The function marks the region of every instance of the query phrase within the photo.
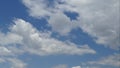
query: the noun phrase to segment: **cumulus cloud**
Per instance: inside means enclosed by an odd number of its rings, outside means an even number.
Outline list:
[[[53,0],[51,5],[51,2],[48,0],[33,0],[35,1],[29,0],[22,0],[25,6],[27,6],[29,9],[30,16],[32,16],[39,19],[42,17],[46,17],[44,18],[48,19],[48,22],[50,26],[51,26],[53,31],[60,33],[62,35],[67,35],[71,30],[77,26],[77,24],[72,24],[77,22],[73,21],[71,22],[69,18],[62,12],[60,11],[59,7],[60,5],[58,4],[64,2],[64,0],[63,1],[61,0],[62,1],[58,0]]]
[[[119,0],[111,0],[107,1],[101,0],[67,0],[53,0],[52,3],[48,0],[22,0],[24,5],[27,7],[28,7],[29,14],[34,17],[40,19],[38,18],[45,17],[48,21],[48,23],[51,27],[52,25],[52,30],[61,34],[61,35],[65,35],[71,31],[73,29],[78,27],[82,29],[83,31],[87,33],[94,38],[94,39],[98,44],[102,44],[113,49],[119,50],[120,48],[120,34],[119,27],[120,29],[119,16]],[[72,21],[63,13],[66,11],[71,12],[75,12],[79,14],[79,18],[78,16],[77,20]]]
[[[34,28],[32,25],[25,21],[21,19],[19,19],[15,21],[16,23],[16,25],[15,25],[11,28],[12,32],[13,32],[23,37],[23,42],[22,44],[24,47],[23,46],[24,50],[25,50],[31,53],[41,55],[61,54],[77,54],[79,55],[87,53],[93,53],[94,55],[95,51],[91,49],[87,46],[84,46],[80,48],[76,47],[78,46],[73,43],[66,43],[58,40],[51,37],[50,38],[50,34],[47,32],[48,33],[41,32]]]
[[[10,26],[10,30],[7,32],[6,33],[0,32],[0,63],[6,63],[11,65],[11,68],[26,68],[26,63],[22,62],[21,60],[16,58],[17,57],[24,54],[25,53],[33,54],[41,56],[49,55],[62,54],[76,55],[91,54],[95,54],[96,52],[87,45],[82,45],[79,47],[75,44],[71,42],[64,42],[51,37],[51,33],[49,31],[45,32],[41,31],[38,30],[34,27],[28,22],[25,21],[21,19],[15,19],[14,22],[14,24]]]
[[[77,24],[74,23],[78,23],[77,22],[73,20],[74,21],[70,21],[70,18],[69,18],[64,14],[60,12],[56,14],[52,14],[49,20],[48,21],[50,26],[52,27],[53,31],[58,32],[62,35],[66,35],[73,29],[77,27]]]
[[[0,45],[12,44],[21,43],[22,37],[14,33],[12,33],[8,32],[7,34],[0,32]]]
[[[32,54],[43,55],[47,55],[62,54],[68,54],[72,55],[77,54],[77,55],[90,54],[95,54],[96,52],[87,45],[84,45],[80,47],[77,47],[79,46],[75,44],[70,42],[63,42],[51,37],[49,32],[43,32],[39,31],[35,28],[29,23],[21,19],[16,19],[14,22],[16,23],[10,27],[10,32],[6,34],[8,35],[6,36],[2,35],[4,36],[3,39],[0,40],[4,41],[4,43],[3,45],[1,41],[1,43],[3,47],[1,47],[1,51],[0,52],[4,54],[4,53],[8,54],[6,53],[12,52],[14,54],[20,54],[28,52],[28,53]],[[10,42],[9,40],[9,43],[8,42],[9,38],[11,38],[11,34],[14,34],[12,35],[13,37],[13,41]],[[6,39],[7,39],[7,40],[3,40]],[[9,44],[10,43],[11,43],[11,45]]]
[[[49,31],[47,32],[40,31],[33,27],[30,23],[25,21],[21,19],[17,19],[13,21],[16,22],[12,25],[11,26],[9,31],[5,33],[1,32],[0,33],[0,63],[6,63],[11,65],[11,68],[26,68],[26,63],[22,62],[21,60],[16,58],[17,57],[20,55],[25,54],[23,53],[28,53],[37,55],[42,56],[48,55],[63,54],[76,55],[91,54],[95,54],[96,52],[87,45],[82,45],[79,47],[75,44],[71,42],[64,42],[51,37],[51,35]]]
[[[81,13],[80,21],[81,19],[80,26],[83,30],[83,31],[87,33],[96,39],[94,39],[97,43],[101,44],[105,44],[104,45],[109,47],[113,49],[119,50],[120,48],[120,41],[119,43],[120,39],[119,40],[120,36],[120,32],[119,30],[120,26],[119,23],[120,25],[119,20],[119,6],[118,2],[119,2],[118,0],[114,0],[106,1],[103,0],[99,1],[93,1],[91,4],[93,5],[88,6],[89,7],[84,9],[86,10],[83,10],[79,13]],[[86,7],[88,7],[86,6],[84,6]]]

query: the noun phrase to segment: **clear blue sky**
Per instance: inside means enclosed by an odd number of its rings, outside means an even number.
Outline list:
[[[120,35],[119,37],[120,32],[118,28],[120,27],[119,24],[120,24],[118,19],[119,15],[118,4],[119,0],[110,1],[100,0],[102,1],[96,0],[97,1],[87,0],[65,0],[61,1],[57,0],[1,0],[0,3],[0,68],[119,68],[120,60],[120,55],[119,51],[120,47]],[[112,5],[117,5],[115,6],[110,6]],[[110,11],[112,12],[107,12]]]

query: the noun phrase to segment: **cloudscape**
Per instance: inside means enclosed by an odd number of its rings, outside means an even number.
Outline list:
[[[120,0],[1,0],[0,3],[0,68],[119,68],[120,66],[120,13],[120,9],[119,11],[120,5]]]

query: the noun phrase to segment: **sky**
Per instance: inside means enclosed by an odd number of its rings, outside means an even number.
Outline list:
[[[120,66],[120,23],[119,4],[120,0],[0,0],[0,68],[119,68]]]

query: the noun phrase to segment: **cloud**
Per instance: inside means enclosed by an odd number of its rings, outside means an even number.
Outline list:
[[[51,26],[53,31],[56,32],[57,32],[62,35],[66,35],[67,34],[74,29],[79,27],[80,28],[86,33],[93,37],[96,42],[96,43],[101,44],[108,47],[112,49],[119,50],[120,48],[120,41],[120,34],[119,27],[120,29],[119,16],[119,0],[111,0],[107,1],[101,0],[67,0],[60,0],[62,1],[57,0],[53,0],[52,5],[51,2],[48,0],[22,0],[23,4],[27,7],[30,15],[36,18],[40,19],[42,17],[46,18],[48,20],[48,24]],[[67,11],[68,12],[75,12],[79,15],[77,19],[73,21],[72,21],[63,13]]]
[[[41,32],[36,29],[29,23],[21,19],[19,19],[15,21],[15,24],[17,25],[15,25],[11,28],[12,32],[13,32],[23,37],[23,42],[22,44],[24,47],[23,46],[24,50],[25,50],[31,53],[40,55],[44,55],[59,54],[76,54],[80,55],[83,54],[90,53],[94,54],[95,52],[95,51],[91,49],[87,46],[84,46],[80,48],[76,47],[78,46],[73,43],[66,43],[58,40],[51,37],[50,36],[50,35],[47,31],[46,33],[42,32]]]
[[[27,64],[18,59],[14,58],[11,58],[7,60],[10,62],[11,66],[11,68],[26,68],[26,66]]]
[[[90,35],[94,38],[96,39],[94,39],[98,44],[102,44],[113,49],[119,50],[120,48],[120,41],[119,43],[120,39],[119,40],[120,36],[120,32],[119,30],[120,26],[119,23],[120,25],[119,20],[119,9],[118,9],[119,7],[118,0],[114,0],[106,1],[106,2],[103,0],[99,1],[93,1],[90,6],[87,7],[87,6],[88,5],[84,6],[88,8],[82,8],[84,9],[80,12],[81,14],[80,21],[81,19],[80,26],[84,32],[88,33]],[[80,11],[80,8],[79,9]]]
[[[68,66],[64,64],[60,64],[60,65],[55,66],[52,68],[68,68]]]
[[[0,45],[12,44],[21,43],[22,37],[14,33],[12,33],[8,32],[7,34],[0,32]]]
[[[69,67],[67,65],[64,64],[64,65],[58,65],[58,66],[55,66],[57,68],[58,67],[58,68],[64,68],[64,67],[61,66],[67,66],[67,67],[65,67],[65,68],[119,68],[120,67],[120,58],[119,57],[120,57],[120,54],[116,53],[112,55],[109,55],[109,56],[105,56],[101,58],[93,61],[87,61],[83,63],[80,63],[80,65],[77,66]]]
[[[0,56],[4,56],[11,55],[11,51],[6,48],[7,47],[1,46],[0,47]]]
[[[14,54],[15,56],[16,54],[19,55],[17,54],[27,53],[39,55],[41,56],[46,55],[62,54],[78,55],[89,54],[95,54],[96,52],[87,45],[84,45],[80,47],[77,47],[79,46],[75,44],[70,42],[63,42],[51,37],[49,32],[43,32],[39,31],[35,28],[29,23],[21,19],[16,19],[14,22],[16,23],[10,27],[10,32],[7,33],[1,40],[5,42],[4,43],[3,45],[1,41],[1,45],[2,44],[4,49],[0,48],[4,51],[0,51],[1,53],[4,52],[2,53],[6,52],[10,52]],[[10,40],[9,38],[11,37],[11,34],[14,34],[12,35],[13,37],[11,38],[15,40],[8,43],[7,41]],[[8,40],[5,40],[3,39],[7,39]],[[10,43],[11,43],[11,45],[9,44]]]
[[[64,14],[60,12],[59,13],[53,14],[51,15],[49,21],[48,19],[49,24],[52,28],[52,30],[61,34],[62,35],[66,35],[73,29],[77,27],[77,24],[74,23],[78,23],[77,22],[73,20],[74,21],[69,20],[71,19],[69,18]]]
[[[120,57],[119,59],[120,55],[120,54],[113,54],[115,55],[111,55],[107,57],[103,57],[102,59],[96,61],[92,61],[88,62],[88,64],[93,65],[101,66],[101,65],[105,66],[109,66],[118,67],[119,68],[120,66]]]
[[[81,66],[74,66],[76,67],[71,67],[74,68],[81,68]]]
[[[0,63],[1,63],[5,64],[3,63],[10,65],[9,68],[26,68],[27,64],[20,60],[14,57],[15,58],[9,57],[4,57],[0,58]]]
[[[20,57],[18,56],[25,54],[23,53],[27,53],[41,56],[51,55],[60,54],[77,55],[91,54],[95,54],[96,52],[96,51],[92,49],[87,45],[81,45],[78,47],[79,46],[71,42],[64,42],[51,37],[51,35],[49,31],[44,32],[42,31],[37,30],[37,29],[30,24],[30,23],[25,21],[21,19],[15,19],[14,22],[14,24],[10,26],[9,31],[5,33],[1,32],[0,33],[0,63],[6,63],[11,65],[11,68],[26,68],[27,64],[22,61],[21,60],[16,58],[16,57]]]
[[[0,58],[0,63],[4,63],[6,61],[4,59]]]
[[[52,67],[55,68],[70,68],[65,64],[59,64],[59,65]],[[75,66],[73,67],[69,67],[72,68],[81,68],[81,66]]]
[[[24,5],[27,7],[28,7],[30,16],[32,16],[39,19],[43,17],[47,19],[49,20],[47,20],[49,24],[52,28],[52,30],[61,34],[62,35],[67,35],[71,30],[77,26],[77,24],[72,24],[77,22],[74,21],[72,22],[71,23],[70,18],[67,17],[64,13],[65,12],[62,12],[59,8],[60,4],[58,3],[62,3],[62,0],[61,1],[57,0],[53,0],[51,5],[49,0],[33,0],[35,1],[29,0],[22,0]],[[52,7],[49,6],[54,6]]]
[[[75,66],[71,67],[65,64],[61,64],[53,67],[51,68],[102,68],[99,66],[93,66],[95,65],[91,66],[87,66],[89,65],[83,66]]]
[[[51,14],[51,12],[47,11],[50,9],[47,9],[47,5],[46,4],[48,3],[44,2],[47,0],[43,1],[45,0],[34,0],[36,1],[30,0],[23,0],[23,2],[25,5],[26,6],[31,10],[27,12],[31,13],[30,14],[30,16],[39,17],[39,18],[44,17],[45,17]],[[37,12],[40,11],[39,13]]]

